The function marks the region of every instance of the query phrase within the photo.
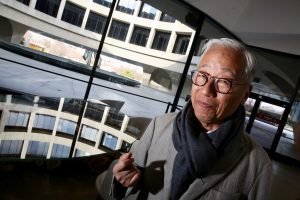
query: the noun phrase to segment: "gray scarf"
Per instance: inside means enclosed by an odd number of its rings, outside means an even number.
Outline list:
[[[203,131],[204,130],[194,114],[194,111],[190,101],[189,101],[183,109],[183,110],[179,112],[174,123],[174,129],[172,137],[174,146],[178,153],[175,158],[172,174],[171,189],[171,200],[178,200],[196,178],[200,178],[207,174],[217,160],[219,158],[234,136],[242,130],[244,126],[245,110],[241,105],[235,113],[224,121],[218,129],[208,134]]]

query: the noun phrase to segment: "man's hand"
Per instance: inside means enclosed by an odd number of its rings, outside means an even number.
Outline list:
[[[118,162],[114,165],[113,170],[113,174],[116,180],[125,187],[131,187],[135,184],[137,183],[141,176],[141,172],[138,170],[134,164],[134,160],[132,157],[132,153],[125,153],[119,158]]]

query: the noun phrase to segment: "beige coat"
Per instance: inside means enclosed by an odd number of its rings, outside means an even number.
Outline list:
[[[234,140],[232,144],[220,158],[215,165],[207,175],[201,179],[196,179],[190,186],[180,199],[185,200],[199,199],[212,200],[234,200],[238,199],[259,200],[267,200],[269,189],[271,182],[272,166],[268,156],[262,148],[245,133],[240,133]],[[173,163],[177,152],[174,147],[172,142],[173,124],[176,114],[170,113],[153,119],[137,146],[133,152],[136,164],[144,169],[142,178],[138,185],[140,188],[137,193],[131,194],[134,190],[128,190],[128,194],[124,199],[137,199],[139,194],[139,199],[149,199],[153,200],[166,199],[170,199],[171,183]],[[112,188],[111,195],[119,192]]]

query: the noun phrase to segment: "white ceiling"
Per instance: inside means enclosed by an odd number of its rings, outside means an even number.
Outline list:
[[[185,0],[185,2],[202,11],[218,22],[241,39],[247,44],[251,45],[288,53],[296,55],[300,55],[300,0],[208,0]]]

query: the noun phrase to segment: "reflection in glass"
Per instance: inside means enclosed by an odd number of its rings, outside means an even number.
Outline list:
[[[116,148],[118,138],[108,133],[104,132],[103,138],[101,144],[101,145],[110,149],[115,150]]]
[[[47,115],[40,114],[36,114],[33,126],[33,132],[45,131],[49,131],[51,134],[54,127],[55,119],[55,117]]]
[[[112,2],[112,0],[94,0],[92,1],[98,4],[102,5],[106,7],[110,7]]]
[[[105,107],[103,104],[98,103],[88,102],[84,117],[95,121],[101,122],[103,115]]]
[[[60,98],[51,97],[53,98],[45,97],[39,97],[38,103],[38,107],[45,108],[53,110],[57,110],[59,106],[59,104]]]
[[[125,116],[123,113],[118,113],[110,111],[108,114],[105,124],[109,125],[110,126],[114,127],[118,129],[120,129],[122,125],[123,121],[123,120]]]
[[[300,101],[296,100],[295,100],[291,109],[291,111],[286,124],[284,128],[282,136],[277,147],[276,152],[280,153],[281,155],[285,155],[292,158],[297,160],[300,161],[300,110]]]
[[[23,143],[23,141],[21,140],[0,140],[0,156],[4,157],[5,156],[20,156]]]
[[[131,38],[130,43],[145,47],[147,43],[150,32],[150,29],[148,29],[140,27],[134,27],[134,29],[133,34]]]
[[[68,112],[76,110],[82,106],[83,101],[78,99],[71,99],[43,97],[34,96],[37,103],[41,100],[46,99],[43,103],[48,102],[52,105],[54,101],[59,105],[56,110],[40,107],[35,104],[31,106],[19,104],[9,103],[11,99],[12,95],[4,95],[6,102],[0,102],[0,110],[2,111],[1,120],[3,120],[5,125],[0,131],[0,143],[2,143],[3,154],[0,155],[5,156],[7,155],[22,158],[38,157],[45,158],[55,157],[59,158],[64,157],[68,157],[74,133],[76,128],[78,116],[77,112]],[[142,118],[135,123],[129,122],[128,124],[129,117],[122,113],[120,111],[124,104],[124,101],[119,101],[107,99],[101,101],[91,98],[88,102],[84,112],[85,114],[81,125],[80,134],[76,148],[75,156],[80,156],[104,153],[111,149],[116,149],[118,137],[124,142],[131,143],[136,139],[132,135],[124,133],[127,125],[134,129],[134,126],[138,127],[140,136],[145,128],[140,127],[146,122]],[[69,105],[73,105],[68,109],[62,110],[63,105]],[[21,143],[17,143],[15,138],[20,138]],[[17,110],[26,110],[29,112],[22,112]],[[106,133],[106,136],[99,133]],[[27,143],[27,136],[29,140]]]
[[[116,20],[113,20],[111,24],[110,30],[109,31],[108,36],[113,38],[116,39],[123,41],[125,41],[127,33],[129,28],[129,24],[124,23]]]
[[[32,106],[33,104],[34,96],[30,95],[12,95],[12,97],[11,102],[17,104],[28,105]]]
[[[96,129],[86,125],[83,125],[82,128],[81,134],[81,138],[82,138],[92,141],[96,142],[96,140],[98,133],[98,129]]]
[[[174,18],[171,16],[165,13],[162,13],[161,16],[160,21],[168,22],[173,23],[175,22],[175,18]]]
[[[152,46],[153,49],[161,50],[162,51],[166,51],[168,44],[171,34],[166,32],[156,31],[156,32]]]
[[[0,102],[5,102],[6,100],[6,95],[0,94]]]
[[[91,155],[87,152],[83,151],[79,149],[76,149],[75,152],[75,157],[80,157],[87,156]]]
[[[90,11],[86,25],[85,29],[101,34],[103,33],[103,31],[104,25],[106,21],[106,17],[103,16],[95,13],[95,12]]]
[[[149,19],[154,19],[157,11],[157,9],[145,3],[143,3],[141,7],[140,14],[139,12],[139,17],[141,17]]]
[[[26,157],[39,157],[46,158],[49,146],[49,143],[47,142],[31,141],[29,141],[29,144],[28,144]]]
[[[64,119],[59,119],[58,128],[57,126],[57,131],[61,133],[65,133],[69,135],[74,135],[76,126],[76,123],[72,121]]]
[[[82,8],[71,3],[67,1],[65,5],[65,6],[61,20],[62,20],[69,23],[74,25],[80,27],[82,23],[84,15],[85,15],[85,9]]]
[[[13,112],[9,112],[9,115],[8,120],[6,124],[6,126],[10,126],[23,127],[27,127],[29,115],[29,113],[17,112],[11,111]]]
[[[56,144],[53,144],[51,155],[51,158],[67,158],[69,155],[70,149],[71,148],[65,145],[59,144],[54,143]]]
[[[63,107],[62,110],[63,112],[67,112],[73,114],[79,115],[81,108],[83,104],[83,101],[78,99],[67,99],[67,97],[64,101]]]
[[[173,53],[181,54],[185,54],[187,50],[189,44],[190,36],[188,35],[177,34],[177,36],[173,50]]]
[[[264,102],[261,102],[259,108],[258,112],[255,119],[250,135],[256,139],[263,147],[270,148],[272,144],[274,138],[277,131],[278,126],[280,122],[281,117],[285,108],[278,106]]]
[[[133,15],[132,14],[134,13],[134,9],[136,4],[136,0],[120,0],[117,6],[116,10],[129,14]]]
[[[131,135],[136,138],[140,138],[148,126],[151,120],[151,118],[139,117],[131,117],[127,125],[126,132],[127,134]]]
[[[49,15],[53,17],[56,17],[57,15],[60,3],[60,0],[37,0],[35,7],[35,9],[39,11]]]

